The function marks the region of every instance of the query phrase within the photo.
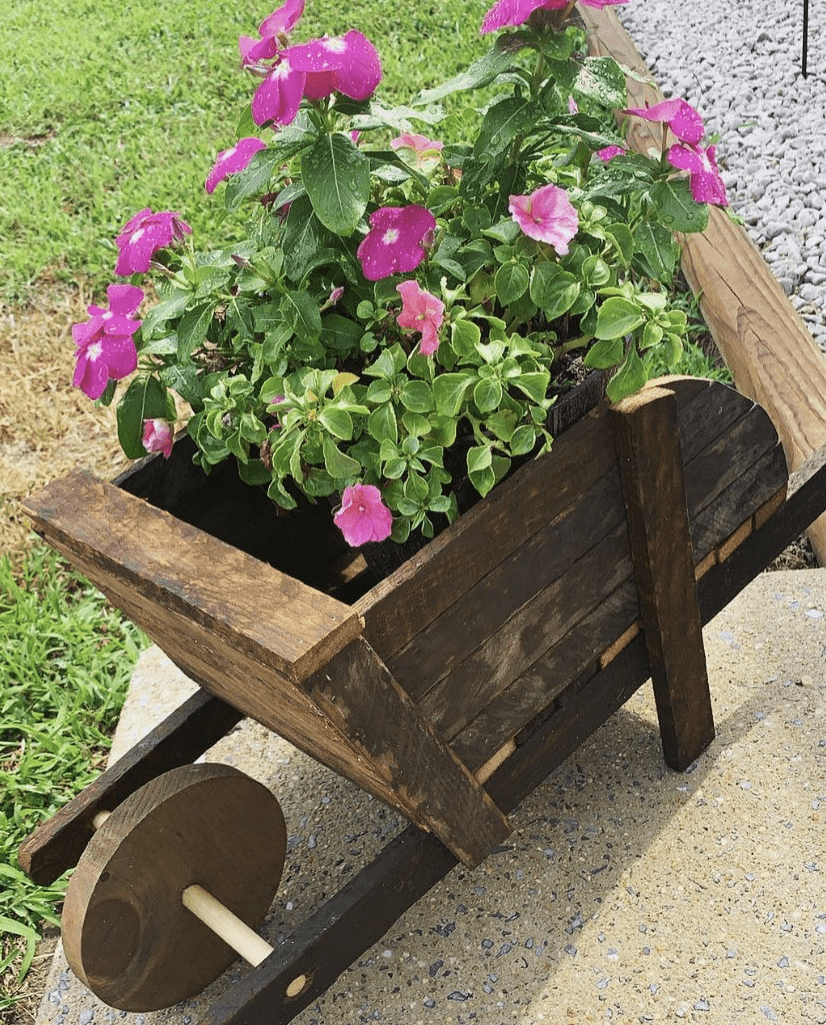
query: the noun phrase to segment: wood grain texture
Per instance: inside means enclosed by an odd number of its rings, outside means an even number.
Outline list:
[[[628,522],[634,572],[666,763],[677,770],[685,770],[714,738],[714,725],[698,603],[675,398],[667,389],[650,388],[613,406],[611,416]]]
[[[177,768],[144,785],[113,811],[91,841],[69,882],[62,919],[64,950],[74,973],[108,1005],[126,1010],[145,1011],[166,1007],[199,992],[237,958],[235,951],[190,913],[181,902],[184,888],[197,883],[253,929],[262,922],[278,887],[286,850],[286,828],[279,804],[268,788],[228,765],[200,764]]]
[[[94,833],[92,821],[98,812],[116,807],[141,786],[168,770],[194,761],[231,730],[244,717],[235,708],[204,692],[198,691],[40,827],[22,844],[18,856],[19,863],[28,876],[40,885],[50,885],[66,870],[75,865]]]
[[[682,238],[682,268],[693,293],[700,297],[700,308],[717,345],[731,371],[738,389],[758,402],[767,411],[780,435],[790,470],[794,470],[826,443],[826,361],[757,248],[742,227],[732,222],[724,210],[712,206],[707,230]],[[629,106],[653,105],[664,97],[613,10],[584,8],[580,12],[585,22],[592,54],[612,54],[619,62],[648,78],[644,83],[628,78]],[[645,153],[649,147],[660,148],[661,127],[635,117],[627,120],[627,139],[635,149]],[[821,565],[826,559],[826,518],[821,518],[809,527],[809,536]]]

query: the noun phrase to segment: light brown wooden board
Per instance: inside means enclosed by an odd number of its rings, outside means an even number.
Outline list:
[[[169,655],[187,677],[390,804],[411,820],[434,831],[466,864],[475,865],[511,828],[479,784],[414,709],[409,699],[366,644],[357,642],[362,623],[352,609],[95,478],[81,472],[54,484],[26,503],[36,527]],[[392,749],[404,750],[405,756],[397,765]]]
[[[757,401],[769,414],[781,438],[790,470],[794,470],[826,443],[826,360],[745,229],[732,221],[724,210],[712,207],[707,231],[682,238],[682,267],[693,293],[700,297],[700,309],[740,391]],[[641,107],[659,102],[664,97],[613,9],[579,9],[588,31],[589,48],[593,54],[612,54],[620,63],[645,77],[644,83],[628,77],[629,106]],[[627,141],[640,152],[660,147],[662,126],[632,117],[627,119]],[[826,517],[820,517],[807,531],[820,563],[826,565]]]

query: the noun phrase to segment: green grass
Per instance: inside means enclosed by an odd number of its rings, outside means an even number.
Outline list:
[[[104,598],[52,551],[38,543],[17,569],[8,555],[0,558],[0,935],[14,936],[26,943],[22,961],[18,944],[4,944],[0,951],[0,979],[14,962],[14,970],[0,986],[0,1012],[13,1004],[15,979],[27,970],[42,920],[56,922],[55,907],[65,888],[65,879],[45,888],[33,884],[17,866],[17,849],[25,837],[100,773],[138,653],[147,642],[141,632],[107,604]]]
[[[27,301],[44,285],[86,280],[99,290],[111,281],[115,256],[112,240],[126,220],[141,208],[178,209],[205,245],[224,241],[213,236],[222,200],[205,196],[203,183],[217,151],[235,143],[238,118],[252,94],[255,81],[238,67],[238,35],[255,35],[258,24],[276,4],[253,0],[141,0],[125,5],[105,5],[105,14],[90,0],[4,0],[0,43],[0,303]],[[409,99],[417,90],[459,70],[486,48],[477,35],[485,6],[483,0],[457,0],[455,4],[405,7],[387,0],[342,4],[309,0],[306,13],[293,34],[295,42],[359,27],[379,48],[385,74],[378,96],[391,103]]]

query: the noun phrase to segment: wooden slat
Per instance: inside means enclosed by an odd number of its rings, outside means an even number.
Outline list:
[[[697,595],[675,399],[672,391],[652,388],[619,403],[610,410],[629,528],[634,571],[652,677],[665,760],[674,769],[685,770],[714,738],[714,725]]]
[[[24,841],[17,856],[21,867],[39,885],[50,885],[65,871],[76,863],[94,832],[92,821],[97,812],[114,808],[145,783],[166,771],[194,761],[238,723],[243,715],[224,702],[198,690],[177,709]]]
[[[410,819],[435,833],[467,866],[474,867],[512,830],[506,819],[490,799],[483,787],[435,732],[431,724],[422,717],[405,691],[399,686],[368,644],[361,637],[342,651],[304,685],[315,703],[372,764],[382,767],[390,792],[403,795]]]
[[[794,470],[826,443],[826,360],[748,234],[719,208],[710,208],[709,226],[703,233],[686,236],[682,241],[682,269],[692,290],[699,298],[702,313],[740,391],[754,399],[768,412],[781,437],[790,470]],[[652,105],[663,98],[628,33],[622,27],[614,10],[581,8],[592,53],[614,55],[619,62],[646,77],[645,83],[628,78],[629,106]],[[660,127],[638,118],[629,118],[626,137],[634,148],[644,153],[652,144],[659,150]],[[826,516],[809,526],[809,537],[822,565],[826,559]]]

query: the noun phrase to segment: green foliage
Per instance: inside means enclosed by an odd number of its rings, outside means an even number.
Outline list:
[[[135,626],[122,620],[99,593],[43,545],[31,549],[22,568],[16,570],[8,556],[0,557],[0,829],[0,932],[22,937],[27,946],[19,974],[28,969],[41,920],[57,923],[55,908],[65,889],[65,879],[45,888],[32,883],[17,865],[17,849],[25,837],[100,773],[137,654],[147,642]],[[11,1004],[11,997],[0,990],[0,1009]],[[9,966],[0,960],[0,974]]]

